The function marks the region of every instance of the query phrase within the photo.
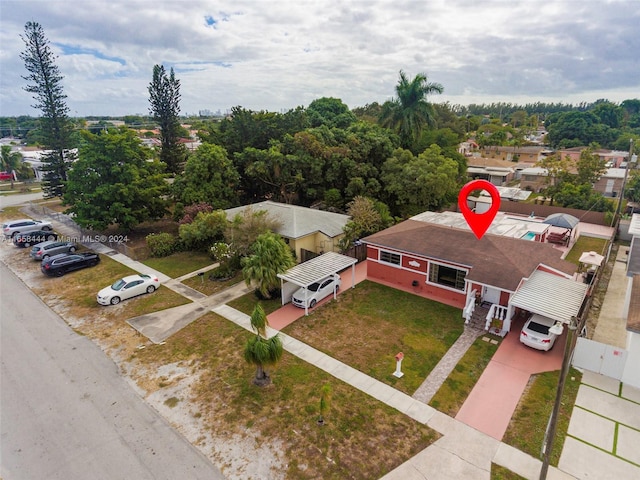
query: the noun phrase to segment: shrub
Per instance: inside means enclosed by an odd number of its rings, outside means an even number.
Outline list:
[[[168,233],[153,233],[146,236],[146,242],[153,257],[165,257],[170,255],[176,251],[177,242],[175,237]]]
[[[213,211],[213,207],[205,202],[202,202],[190,205],[183,208],[183,215],[178,224],[188,224],[192,223],[200,212],[208,213]]]

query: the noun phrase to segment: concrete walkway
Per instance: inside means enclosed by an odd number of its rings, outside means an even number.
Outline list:
[[[434,368],[425,380],[413,394],[413,398],[428,404],[446,380],[457,364],[478,337],[486,333],[486,332],[465,325],[463,333],[460,336]]]
[[[626,271],[627,253],[628,247],[621,246],[618,250],[610,278],[608,288],[598,316],[598,322],[592,336],[592,340],[624,349],[627,347],[626,342],[627,338],[626,321],[624,309],[626,303],[625,300],[629,279],[626,275]]]

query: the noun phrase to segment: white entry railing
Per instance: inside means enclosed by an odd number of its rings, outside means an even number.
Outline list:
[[[463,318],[465,318],[465,324],[468,324],[472,317],[473,313],[475,309],[475,302],[476,298],[477,290],[473,290],[468,298],[464,309],[463,310]]]

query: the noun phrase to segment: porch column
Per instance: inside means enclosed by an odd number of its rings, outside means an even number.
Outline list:
[[[510,302],[509,304],[508,302],[506,316],[503,323],[503,330],[510,331],[511,324],[511,320],[513,313],[513,307]]]

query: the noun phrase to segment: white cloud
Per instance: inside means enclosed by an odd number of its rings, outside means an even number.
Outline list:
[[[462,104],[499,101],[526,103],[538,101],[577,102],[608,98],[614,102],[637,97],[640,85],[639,38],[640,11],[635,1],[563,0],[543,3],[520,0],[394,0],[344,2],[340,0],[309,1],[205,0],[183,1],[3,0],[0,58],[0,115],[40,114],[29,107],[33,101],[24,90],[24,66],[18,55],[25,48],[20,38],[27,20],[39,22],[56,52],[71,112],[80,115],[116,115],[148,112],[148,88],[154,63],[174,68],[182,86],[182,113],[195,113],[200,109],[225,110],[237,104],[256,110],[279,110],[307,104],[321,96],[336,96],[352,107],[391,98],[401,68],[411,75],[426,71],[430,81],[444,85],[445,93],[430,100]]]

